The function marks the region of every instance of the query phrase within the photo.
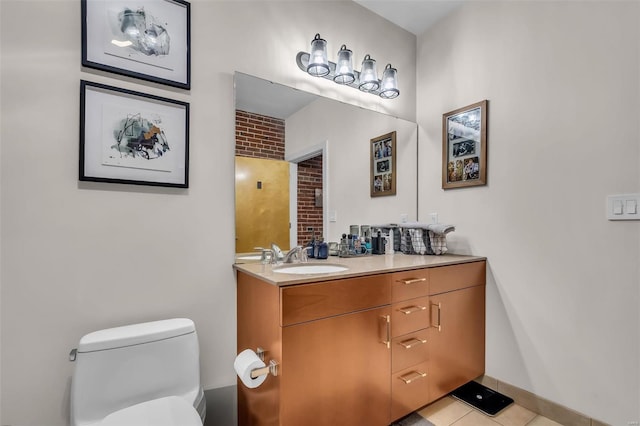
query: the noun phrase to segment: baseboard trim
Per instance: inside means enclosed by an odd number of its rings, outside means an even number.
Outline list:
[[[532,393],[505,382],[499,380],[490,376],[485,375],[476,379],[476,381],[491,389],[504,394],[514,399],[515,403],[537,414],[548,418],[565,426],[611,426],[611,425],[589,417],[569,408],[538,396]]]

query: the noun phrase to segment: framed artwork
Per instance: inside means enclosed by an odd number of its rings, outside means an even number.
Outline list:
[[[370,152],[371,163],[370,172],[370,193],[371,197],[394,195],[396,194],[396,131],[371,139]]]
[[[183,0],[81,0],[82,20],[82,65],[88,67],[190,90],[190,3]]]
[[[442,150],[443,154],[442,175],[442,189],[486,185],[487,160],[487,99],[468,106],[443,114],[443,135]]]
[[[188,188],[189,138],[189,104],[183,102],[81,80],[79,181],[89,181]]]

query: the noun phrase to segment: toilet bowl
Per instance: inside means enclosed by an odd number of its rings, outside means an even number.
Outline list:
[[[77,350],[72,351],[75,355],[75,367],[72,381],[71,398],[71,426],[202,426],[206,413],[206,402],[199,378],[199,347],[194,322],[188,319],[179,318],[113,328],[89,333],[81,338]]]

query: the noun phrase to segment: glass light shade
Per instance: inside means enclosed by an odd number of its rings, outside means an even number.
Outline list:
[[[397,70],[391,67],[391,64],[387,64],[387,65],[383,73],[381,86],[380,91],[380,97],[387,99],[392,99],[400,95],[399,94],[397,79]]]
[[[339,84],[352,84],[355,80],[355,76],[353,71],[352,56],[352,51],[346,48],[346,45],[342,45],[342,46],[337,55],[337,61],[335,73],[334,81]]]
[[[362,66],[360,76],[360,80],[359,89],[366,92],[374,91],[379,88],[379,82],[377,77],[376,62],[375,60],[370,58],[370,55],[367,54],[362,62]]]
[[[311,44],[311,51],[307,68],[307,72],[311,75],[317,77],[321,77],[329,74],[330,70],[328,62],[327,54],[326,41],[319,36],[317,33]]]

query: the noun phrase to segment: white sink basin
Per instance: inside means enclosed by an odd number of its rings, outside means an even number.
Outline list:
[[[237,260],[260,260],[261,258],[261,254],[249,254],[247,255],[241,255],[236,257]]]
[[[348,270],[348,267],[340,265],[316,263],[301,263],[297,264],[280,266],[273,269],[273,272],[288,274],[323,274],[341,272]]]

